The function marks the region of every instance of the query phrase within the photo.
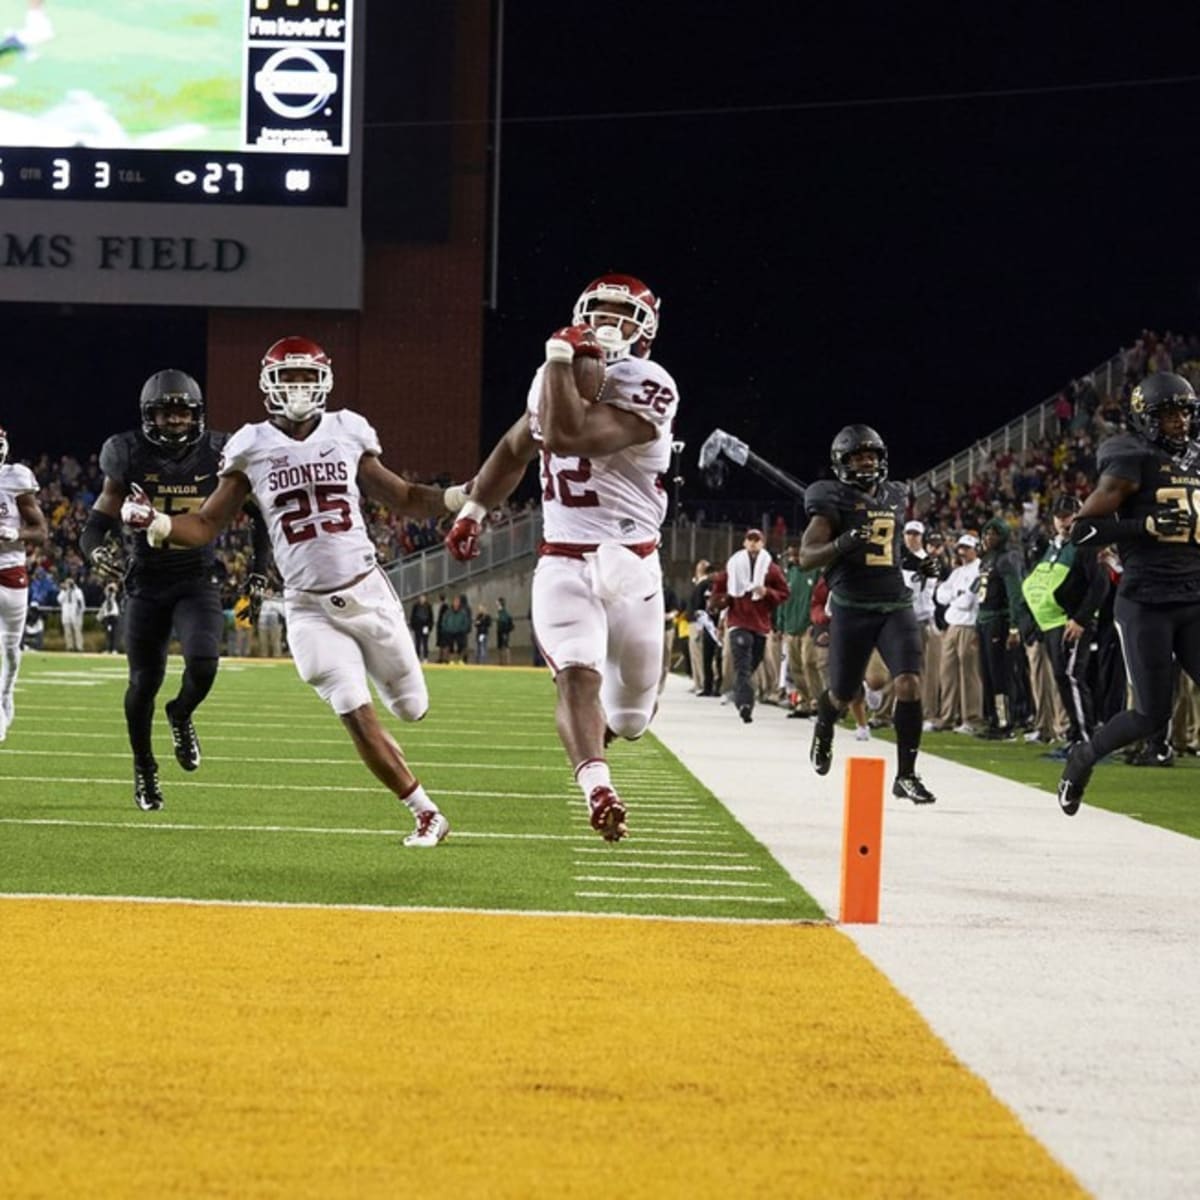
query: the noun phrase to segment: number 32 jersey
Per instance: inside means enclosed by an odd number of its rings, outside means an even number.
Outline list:
[[[552,543],[595,544],[607,542],[638,543],[656,540],[669,503],[660,478],[670,467],[672,429],[678,405],[678,392],[672,376],[660,365],[648,359],[630,357],[608,364],[598,403],[606,403],[634,413],[654,426],[653,440],[608,455],[591,458],[555,455],[541,448],[540,466],[545,540]],[[535,375],[528,394],[527,409],[531,433],[538,444],[542,442],[539,414],[545,368],[541,367]]]
[[[362,455],[382,453],[377,435],[366,419],[350,410],[327,412],[305,440],[295,440],[269,421],[244,425],[227,442],[219,470],[222,475],[238,472],[246,477],[269,528],[275,562],[286,588],[323,592],[338,589],[373,568],[377,558],[363,518],[357,475]]]

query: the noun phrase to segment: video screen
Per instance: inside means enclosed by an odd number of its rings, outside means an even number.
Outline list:
[[[0,0],[0,147],[29,147],[347,155],[350,149],[351,0]]]

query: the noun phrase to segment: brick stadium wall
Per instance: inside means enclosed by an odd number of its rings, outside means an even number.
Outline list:
[[[486,0],[457,0],[455,13],[452,152],[447,241],[438,244],[370,243],[365,246],[363,311],[356,313],[324,311],[215,309],[209,312],[207,378],[210,424],[228,430],[264,416],[257,380],[261,354],[276,338],[295,333],[318,340],[334,360],[335,388],[331,407],[351,407],[365,414],[380,434],[388,466],[423,478],[446,472],[458,479],[477,466],[479,455],[487,201],[487,136],[490,18]]]

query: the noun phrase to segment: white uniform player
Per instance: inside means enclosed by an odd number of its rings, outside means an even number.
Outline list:
[[[530,431],[540,453],[544,542],[533,582],[532,612],[535,635],[546,661],[556,674],[565,667],[586,667],[601,673],[601,701],[609,731],[631,739],[644,733],[654,712],[661,672],[664,614],[658,540],[668,501],[660,477],[670,468],[671,430],[677,407],[677,389],[667,370],[647,359],[626,357],[607,368],[599,401],[631,412],[654,425],[654,439],[604,456],[559,455],[545,450],[539,414],[545,367],[535,374],[527,405]]]
[[[0,428],[0,742],[4,741],[14,717],[14,691],[21,659],[21,644],[28,608],[28,578],[25,542],[42,542],[46,534],[46,521],[36,501],[38,486],[32,471],[26,465],[7,462],[9,448],[6,432]]]
[[[309,436],[299,442],[269,421],[243,426],[225,446],[220,475],[244,475],[267,523],[276,566],[282,578],[289,643],[299,673],[340,716],[371,702],[367,676],[373,680],[388,708],[401,720],[418,721],[429,708],[426,684],[398,598],[380,567],[363,518],[357,475],[362,456],[382,454],[377,435],[366,419],[353,411],[328,412]]]
[[[558,695],[557,727],[589,808],[590,823],[607,840],[615,842],[627,834],[626,809],[613,788],[603,750],[611,736],[637,738],[647,729],[655,708],[663,654],[664,610],[658,540],[668,501],[660,480],[670,463],[672,428],[679,396],[671,375],[647,357],[658,327],[659,300],[638,278],[609,274],[591,282],[576,302],[573,325],[555,332],[546,344],[547,360],[534,376],[525,411],[481,467],[445,544],[454,557],[464,560],[477,554],[480,523],[487,510],[512,494],[532,457],[540,458],[545,538],[534,578],[532,608],[535,637],[555,676]],[[572,369],[575,357],[605,358],[606,369],[599,397],[590,404],[579,394]]]
[[[252,493],[267,522],[276,564],[282,577],[289,642],[298,671],[341,718],[366,766],[413,812],[417,829],[404,841],[407,846],[434,847],[446,837],[450,825],[412,773],[399,746],[380,723],[371,698],[369,678],[392,713],[406,721],[421,720],[428,708],[428,691],[401,604],[377,561],[361,510],[363,495],[396,511],[422,517],[442,515],[448,507],[445,490],[411,484],[382,466],[378,436],[365,418],[349,410],[325,413],[325,400],[332,388],[332,364],[322,348],[307,339],[289,336],[272,345],[264,356],[260,383],[271,420],[244,426],[226,444],[219,472],[222,481],[198,512],[172,518],[128,501],[122,517],[136,528],[145,528],[151,544],[201,545],[214,539]]]

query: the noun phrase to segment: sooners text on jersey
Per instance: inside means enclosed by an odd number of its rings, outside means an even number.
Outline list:
[[[555,455],[542,448],[540,463],[545,541],[595,545],[604,542],[639,543],[657,539],[669,503],[660,478],[670,468],[671,432],[678,406],[678,392],[672,376],[653,360],[629,357],[608,365],[598,403],[607,403],[637,414],[655,427],[654,439],[609,455],[591,458]],[[526,403],[531,432],[537,442],[543,441],[538,416],[544,377],[544,366],[535,374]]]
[[[381,453],[376,432],[362,416],[347,409],[325,414],[306,440],[295,440],[269,421],[244,425],[227,443],[220,471],[223,476],[235,472],[245,475],[268,525],[276,565],[287,588],[311,591],[333,591],[366,573],[377,561],[363,518],[357,476],[361,456]]]

